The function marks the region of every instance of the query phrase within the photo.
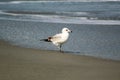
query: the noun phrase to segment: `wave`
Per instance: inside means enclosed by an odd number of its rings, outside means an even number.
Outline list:
[[[43,3],[48,2],[111,2],[112,1],[113,2],[120,1],[120,0],[59,0],[61,1],[55,0],[47,0],[45,1],[14,1],[4,2],[0,2],[0,4],[15,4],[28,3],[36,3],[40,2],[38,3],[45,2]]]
[[[31,15],[29,14],[34,15],[57,15],[61,16],[59,15],[65,16],[78,17],[82,16],[86,16],[90,14],[89,12],[41,12],[27,11],[0,11],[0,14],[5,14],[12,15],[10,14],[17,15],[21,15],[19,14],[23,15],[27,14],[25,15]]]
[[[0,10],[0,14],[7,15],[15,16],[20,14],[11,13]]]
[[[12,1],[9,3],[14,3],[15,4],[27,2],[31,3],[38,2],[106,2],[113,1],[111,2],[116,1],[120,1],[120,0],[59,0],[61,1],[57,0],[47,0],[45,1]]]
[[[62,23],[77,24],[91,24],[106,25],[120,25],[120,21],[118,20],[99,20],[99,18],[97,17],[93,17],[87,16],[91,13],[87,12],[52,12],[54,13],[46,12],[47,13],[43,12],[27,12],[11,11],[0,11],[0,14],[4,15],[8,15],[6,16],[1,16],[0,19],[5,20],[9,20],[22,21],[26,21],[41,22],[56,23]]]
[[[35,19],[23,19],[19,18],[21,19],[15,18],[2,18],[1,16],[0,20],[8,20],[21,21],[26,21],[39,22],[53,23],[59,23],[72,24],[84,24],[97,25],[120,25],[120,21],[112,20],[89,20],[85,17],[77,19],[70,18],[72,19],[68,18],[65,18],[63,19],[59,17],[51,17],[51,18],[47,16],[48,17],[44,16],[40,16],[42,17],[38,16],[41,18],[37,19],[39,18],[36,16],[37,18]]]
[[[100,11],[99,13],[95,12],[63,12],[65,11],[61,12],[63,11],[59,12],[53,12],[55,11],[51,12],[41,12],[37,11],[39,12],[33,11],[2,11],[1,9],[0,14],[5,15],[14,16],[18,17],[16,16],[31,16],[29,17],[34,16],[40,17],[38,16],[42,17],[40,16],[44,16],[48,17],[46,16],[53,17],[57,16],[61,18],[65,17],[74,18],[80,18],[84,19],[84,18],[88,19],[92,19],[93,21],[93,19],[98,20],[96,19],[101,20],[120,20],[119,14],[120,12],[118,11],[119,12],[103,12],[101,13],[105,15],[101,15]],[[109,13],[109,15],[107,14]]]

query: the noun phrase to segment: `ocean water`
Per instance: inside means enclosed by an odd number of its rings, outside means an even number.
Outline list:
[[[43,39],[53,35],[59,32],[61,32],[62,27],[67,27],[73,31],[74,32],[70,34],[70,37],[67,43],[63,45],[62,49],[67,52],[70,53],[77,55],[82,55],[91,56],[108,59],[116,60],[120,60],[120,1],[115,0],[117,1],[100,0],[78,1],[74,0],[76,1],[16,1],[4,2],[0,2],[0,39],[3,40],[10,42],[11,44],[28,48],[42,49],[45,50],[59,50],[51,43],[41,42],[40,39]]]

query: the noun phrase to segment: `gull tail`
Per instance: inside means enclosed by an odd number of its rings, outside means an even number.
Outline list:
[[[48,39],[42,39],[39,41],[51,42],[52,37],[48,37]]]
[[[49,39],[42,39],[39,41],[51,42]]]

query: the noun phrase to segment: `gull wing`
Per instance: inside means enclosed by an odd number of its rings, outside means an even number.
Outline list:
[[[60,34],[57,34],[51,37],[51,41],[53,42],[57,42],[61,41],[62,36],[61,32]]]

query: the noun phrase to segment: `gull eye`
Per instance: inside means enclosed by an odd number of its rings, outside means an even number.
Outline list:
[[[66,31],[68,31],[67,29]]]

